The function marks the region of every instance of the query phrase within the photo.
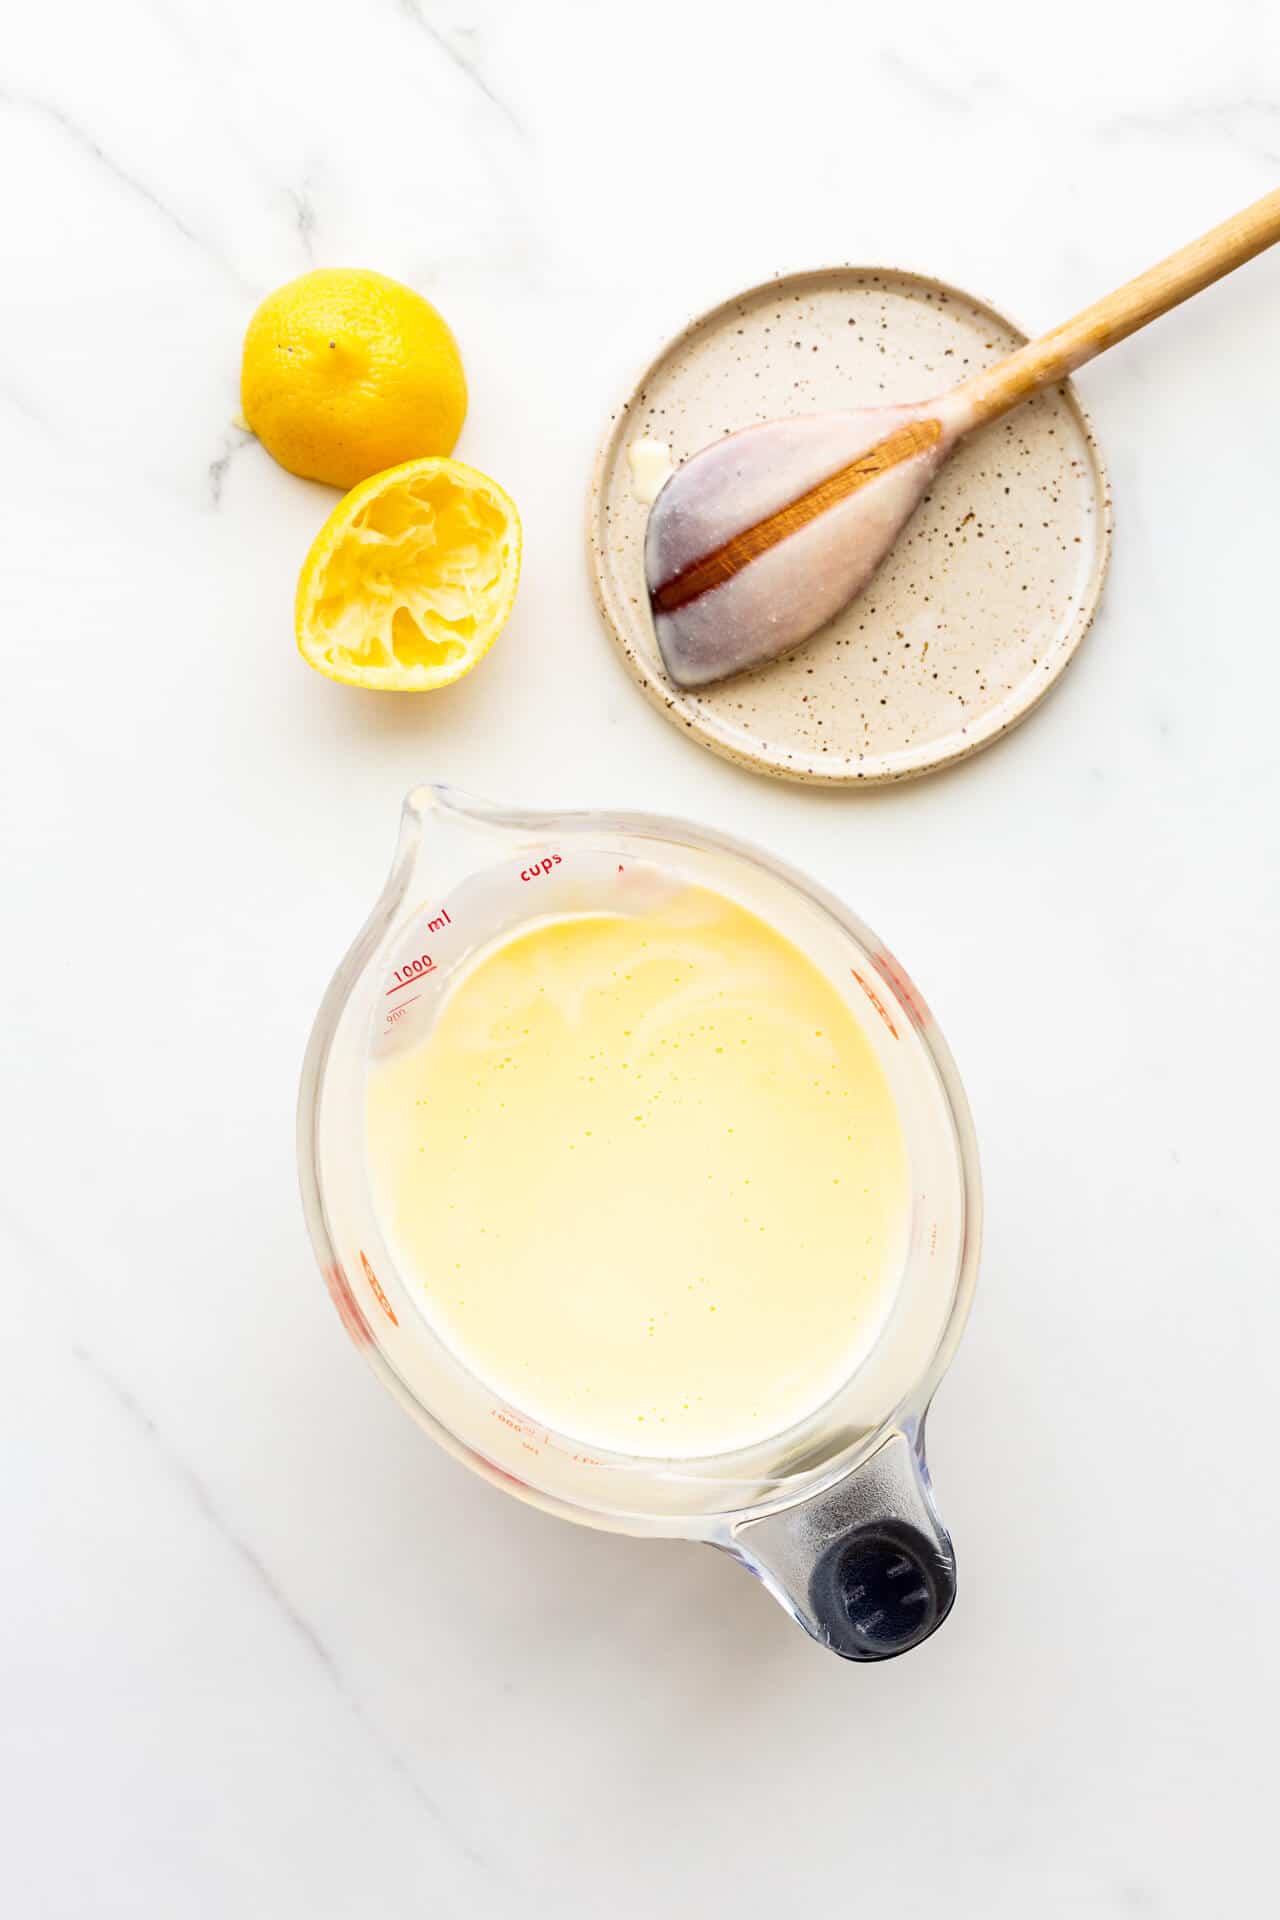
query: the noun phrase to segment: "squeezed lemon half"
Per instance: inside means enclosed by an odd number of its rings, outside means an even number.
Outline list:
[[[374,475],[346,495],[322,527],[302,568],[296,600],[296,637],[304,660],[328,678],[372,689],[428,692],[465,675],[487,652],[509,618],[519,578],[522,532],[515,504],[501,487],[479,471],[449,459],[426,457]]]

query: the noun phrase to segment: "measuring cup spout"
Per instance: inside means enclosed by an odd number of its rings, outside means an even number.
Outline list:
[[[955,1598],[955,1559],[951,1541],[935,1510],[924,1461],[922,1434],[917,1447],[903,1431],[894,1431],[858,1466],[831,1487],[788,1508],[737,1523],[727,1549],[761,1579],[782,1606],[817,1640],[850,1661],[878,1661],[907,1651],[928,1637],[945,1619]]]
[[[488,802],[446,784],[425,783],[410,790],[404,798],[392,880],[400,873],[405,879],[405,892],[411,900],[418,886],[428,887],[434,892],[458,882],[493,859],[504,841],[518,839],[526,816]]]

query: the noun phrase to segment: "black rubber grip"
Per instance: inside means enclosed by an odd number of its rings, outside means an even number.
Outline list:
[[[813,1619],[823,1640],[837,1653],[852,1660],[870,1661],[887,1659],[907,1651],[929,1636],[949,1613],[956,1591],[954,1557],[940,1549],[938,1542],[904,1520],[880,1519],[856,1528],[833,1542],[814,1568],[808,1596]]]

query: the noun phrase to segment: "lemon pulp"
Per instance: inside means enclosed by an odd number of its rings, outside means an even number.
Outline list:
[[[428,690],[457,680],[486,652],[508,617],[518,579],[521,528],[513,503],[488,477],[451,460],[422,460],[375,476],[342,500],[316,539],[299,582],[297,617],[299,647],[307,661],[329,677],[373,688]]]

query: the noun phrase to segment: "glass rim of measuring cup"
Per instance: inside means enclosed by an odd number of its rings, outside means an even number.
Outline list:
[[[406,797],[392,870],[361,932],[336,972],[316,1018],[304,1065],[298,1111],[299,1168],[304,1211],[316,1255],[346,1328],[385,1384],[435,1439],[482,1474],[552,1513],[624,1531],[681,1531],[717,1516],[760,1512],[807,1497],[845,1477],[895,1429],[917,1442],[930,1399],[960,1340],[976,1281],[981,1235],[982,1202],[976,1136],[954,1059],[922,997],[895,957],[845,903],[789,864],[747,842],[678,816],[595,809],[562,810],[505,808],[442,784],[417,786]],[[851,967],[863,1004],[839,983],[864,1032],[884,1043],[866,1002],[897,1043],[906,1040],[936,1089],[935,1116],[945,1124],[955,1158],[955,1256],[948,1301],[918,1366],[879,1415],[831,1440],[841,1402],[882,1349],[884,1326],[842,1387],[796,1425],[729,1452],[671,1456],[616,1452],[531,1422],[551,1456],[600,1469],[605,1486],[568,1485],[555,1471],[538,1473],[449,1423],[436,1396],[409,1379],[391,1348],[403,1332],[387,1291],[411,1297],[377,1228],[363,1160],[363,1114],[335,1116],[325,1098],[336,1046],[344,1044],[359,1069],[367,1065],[377,999],[428,844],[424,834],[432,821],[494,836],[491,866],[500,865],[496,844],[534,847],[579,836],[652,845],[652,865],[663,869],[662,848],[737,863],[772,882],[784,899],[793,895],[835,935],[860,950],[875,981]],[[413,1305],[414,1332],[433,1346],[440,1378],[459,1391],[504,1405],[503,1395],[467,1366]],[[346,1121],[348,1146],[336,1150],[341,1169],[358,1153],[357,1198],[335,1194],[333,1130],[336,1117]],[[913,1227],[885,1325],[898,1309],[916,1253]],[[354,1237],[334,1212],[363,1204],[369,1216]],[[910,1161],[915,1165],[911,1132],[896,1091],[895,1102]],[[643,1487],[665,1497],[635,1506],[626,1495]],[[357,998],[370,1000],[369,1019],[350,1021]],[[371,1293],[395,1333],[383,1330],[378,1312],[360,1304]],[[453,886],[488,869],[473,865],[454,878]],[[514,1403],[505,1403],[513,1422],[531,1421]],[[716,879],[708,882],[731,898],[742,896]],[[380,1278],[365,1246],[375,1239]],[[782,928],[803,953],[807,944]],[[752,906],[776,927],[776,916]]]

